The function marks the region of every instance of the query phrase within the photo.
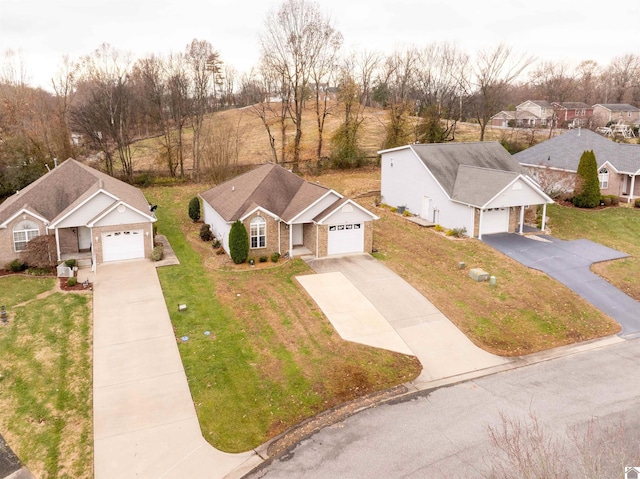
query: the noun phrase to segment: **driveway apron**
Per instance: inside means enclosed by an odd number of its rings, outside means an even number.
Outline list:
[[[585,239],[570,241],[561,240],[541,234],[536,238],[506,233],[483,235],[483,241],[497,250],[528,267],[542,271],[566,286],[597,308],[621,324],[622,328],[620,335],[626,337],[640,333],[640,303],[627,295],[597,275],[591,272],[590,268],[593,263],[629,257],[626,254]]]
[[[298,281],[303,285],[344,339],[402,352],[412,352],[423,364],[423,371],[414,383],[418,388],[433,381],[509,363],[509,359],[493,355],[477,347],[431,303],[418,291],[392,271],[369,255],[350,255],[340,257],[309,260],[309,264],[319,274],[297,277]],[[398,345],[397,337],[401,338],[407,348]]]
[[[101,264],[98,268],[94,285],[94,447],[95,477],[99,479],[130,477],[153,478],[221,478],[255,456],[253,452],[241,454],[227,454],[214,449],[203,438],[155,267],[149,260]]]

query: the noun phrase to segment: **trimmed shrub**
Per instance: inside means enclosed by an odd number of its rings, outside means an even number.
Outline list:
[[[444,227],[438,224],[437,223],[434,227],[434,231],[438,232],[442,232],[444,231]]]
[[[65,265],[70,268],[71,268],[75,267],[77,263],[76,259],[69,259],[65,261]]]
[[[210,225],[205,223],[200,228],[199,235],[201,240],[206,242],[211,241],[214,237],[214,236],[211,230]]]
[[[15,273],[24,271],[27,267],[27,265],[18,259],[15,259],[5,266],[7,270]]]
[[[446,231],[446,236],[451,236],[459,238],[463,237],[466,233],[467,231],[465,227],[461,227],[463,228],[456,228],[450,229]]]
[[[229,250],[231,258],[235,264],[239,264],[243,263],[247,260],[249,249],[249,240],[246,228],[243,223],[237,220],[232,225],[229,235]]]
[[[635,199],[634,205],[636,208],[640,208],[640,198],[636,198],[638,199]]]
[[[281,254],[277,252],[273,252],[275,253],[272,253],[270,258],[273,263],[277,263],[279,261]]]
[[[212,248],[213,247],[215,249],[220,248],[222,246],[221,241],[217,238],[213,238]]]
[[[612,204],[612,199],[610,197],[606,197],[606,196],[602,198],[602,203],[603,201],[604,206],[611,206]]]
[[[198,198],[199,197],[193,197],[190,201],[188,207],[188,213],[193,222],[197,222],[200,218],[201,215],[200,210],[200,202]]]
[[[582,153],[577,171],[576,185],[575,190],[576,194],[573,199],[574,206],[584,208],[593,208],[599,205],[601,200],[596,158],[594,152],[591,150]]]
[[[70,277],[69,279],[68,277],[67,283],[66,281],[67,286],[71,287],[76,286],[77,282],[77,278],[75,277]]]
[[[405,209],[403,213],[403,216],[406,217],[412,216],[411,215],[411,213],[407,210]]]
[[[259,262],[264,263],[268,261],[268,257],[263,255],[264,256],[260,256],[259,261]]]
[[[152,260],[155,261],[159,261],[163,259],[164,249],[164,245],[160,243],[155,245],[152,251],[151,256]]]

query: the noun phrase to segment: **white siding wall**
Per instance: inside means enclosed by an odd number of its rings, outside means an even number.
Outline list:
[[[84,225],[97,216],[115,202],[113,198],[103,193],[99,193],[57,225],[62,228]]]
[[[322,222],[322,224],[333,224],[356,223],[373,220],[371,216],[358,208],[350,204],[347,204],[340,207]],[[351,212],[344,212],[345,206],[347,210],[351,207]]]
[[[433,210],[437,208],[436,223],[448,228],[456,228],[465,227],[470,235],[473,231],[473,208],[451,202],[446,194],[432,176],[419,158],[409,149],[383,153],[381,161],[381,192],[382,202],[393,207],[406,206],[410,213],[420,215],[422,211],[423,197],[427,196],[431,198],[428,220],[433,221]],[[393,166],[390,165],[393,158]]]
[[[111,226],[132,224],[144,222],[149,222],[149,219],[141,215],[137,212],[125,206],[124,211],[118,211],[120,206],[96,222],[94,226]]]
[[[217,239],[221,240],[224,249],[229,255],[229,248],[228,239],[231,225],[226,223],[226,221],[205,201],[203,201],[204,216],[203,221],[208,224],[209,224],[214,235]]]
[[[517,180],[517,181],[494,199],[487,207],[490,208],[499,208],[511,206],[517,206],[543,204],[546,201],[530,186],[525,182],[521,180]]]
[[[335,193],[331,193],[325,197],[307,211],[295,219],[295,223],[308,223],[312,221],[315,217],[334,203],[339,200],[339,196]]]

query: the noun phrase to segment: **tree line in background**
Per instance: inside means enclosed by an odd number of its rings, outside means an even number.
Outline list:
[[[471,121],[480,125],[480,142],[492,115],[529,99],[594,103],[640,103],[640,56],[629,54],[616,57],[605,67],[587,59],[574,68],[566,64],[541,61],[515,53],[504,43],[471,55],[448,43],[433,43],[423,47],[410,47],[385,55],[373,51],[342,52],[343,38],[328,16],[322,14],[318,5],[307,0],[285,0],[278,9],[269,13],[259,39],[261,60],[251,71],[240,75],[207,40],[194,39],[184,50],[164,56],[152,55],[133,61],[131,55],[105,44],[76,62],[63,57],[58,74],[52,79],[53,93],[29,86],[25,67],[14,53],[5,52],[0,81],[0,197],[11,193],[43,174],[55,158],[91,156],[99,159],[107,172],[131,181],[134,175],[133,150],[136,140],[156,136],[162,145],[159,160],[166,175],[223,180],[225,168],[238,161],[237,138],[227,125],[217,124],[209,114],[224,109],[244,107],[263,123],[273,162],[286,164],[297,170],[302,159],[303,111],[314,112],[317,143],[315,158],[318,162],[329,157],[337,167],[355,166],[366,153],[360,148],[359,135],[366,107],[382,108],[386,113],[386,132],[379,147],[390,148],[413,142],[441,142],[454,140],[458,121]],[[325,139],[325,122],[329,114],[340,118],[340,127]]]

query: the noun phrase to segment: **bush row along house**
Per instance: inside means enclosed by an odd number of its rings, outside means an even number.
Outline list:
[[[582,102],[550,102],[542,100],[528,100],[516,106],[515,111],[502,111],[491,117],[491,125],[498,127],[557,127],[568,128],[605,126],[614,123],[623,123],[628,125],[637,126],[640,121],[640,109],[632,105],[626,104],[597,104],[590,106]]]

